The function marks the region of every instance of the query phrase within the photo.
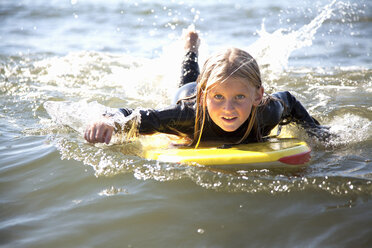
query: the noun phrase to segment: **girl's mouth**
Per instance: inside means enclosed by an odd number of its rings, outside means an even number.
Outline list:
[[[236,117],[222,117],[223,120],[228,122],[232,122],[236,119],[238,118]]]

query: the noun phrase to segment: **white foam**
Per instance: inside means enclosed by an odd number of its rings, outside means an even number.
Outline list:
[[[336,116],[329,124],[331,133],[336,135],[331,142],[334,144],[350,144],[359,142],[364,141],[372,137],[372,122],[366,118],[355,115],[349,113],[342,116]]]
[[[290,56],[294,51],[304,47],[311,46],[315,35],[317,31],[324,21],[330,18],[335,8],[335,0],[330,3],[331,4],[326,5],[320,13],[308,24],[297,30],[292,31],[283,29],[279,29],[271,33],[267,32],[264,25],[265,19],[263,19],[261,30],[257,31],[260,37],[257,41],[247,48],[247,49],[257,60],[260,65],[267,71],[273,73],[270,75],[274,78],[288,68],[288,60]]]

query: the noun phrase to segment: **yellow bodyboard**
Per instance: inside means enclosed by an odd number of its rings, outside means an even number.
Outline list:
[[[253,164],[279,162],[286,164],[297,165],[303,164],[309,161],[311,149],[309,147],[306,143],[293,139],[270,141],[262,143],[236,145],[230,148],[200,148],[196,149],[190,148],[183,148],[151,149],[145,152],[145,158],[168,162],[172,162],[192,164],[198,164],[211,166],[212,165]]]
[[[196,164],[209,166],[234,165],[261,165],[263,164],[300,165],[306,164],[310,159],[311,148],[303,141],[301,141],[292,137],[287,133],[282,133],[281,135],[270,139],[266,142],[258,143],[234,145],[228,148],[214,147],[200,148],[196,149],[188,147],[163,146],[162,148],[150,148],[144,151],[145,158],[166,162],[184,163],[192,165],[196,165]],[[164,136],[158,136],[158,140],[164,138]]]

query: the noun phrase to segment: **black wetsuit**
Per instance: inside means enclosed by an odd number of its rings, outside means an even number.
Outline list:
[[[266,104],[258,107],[257,112],[257,128],[253,130],[244,142],[245,143],[258,141],[258,137],[268,135],[273,128],[279,124],[285,122],[294,122],[301,125],[308,130],[321,130],[322,128],[316,120],[310,116],[306,110],[296,98],[288,92],[279,92],[271,95]],[[152,134],[158,132],[183,136],[194,137],[194,129],[196,110],[195,99],[186,101],[182,100],[175,104],[160,110],[148,109],[140,110],[141,119],[139,129],[139,134]],[[232,132],[227,132],[223,130],[212,121],[208,113],[201,141],[218,141],[226,143],[235,143],[243,137],[248,125],[248,120],[244,123],[236,130]],[[186,54],[182,67],[181,86],[191,82],[195,82],[199,73],[199,69],[197,59],[197,54],[190,52]],[[120,111],[126,116],[130,115],[134,110],[126,108],[121,108]],[[262,135],[256,135],[258,131]]]

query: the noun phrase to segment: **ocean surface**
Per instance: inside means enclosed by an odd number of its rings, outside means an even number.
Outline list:
[[[284,247],[372,247],[372,12],[372,0],[341,1],[283,0],[188,1],[52,0],[0,0],[0,247]],[[321,124],[329,126],[334,138],[328,142],[320,142],[306,136],[304,131],[294,126],[290,127],[293,133],[308,142],[312,149],[312,159],[308,165],[297,168],[249,168],[242,170],[216,170],[147,160],[140,157],[148,138],[142,137],[130,144],[90,145],[83,140],[82,132],[90,118],[104,108],[161,108],[170,104],[180,76],[180,64],[183,55],[182,30],[189,28],[198,30],[201,38],[200,63],[212,52],[224,47],[233,46],[247,49],[260,63],[265,89],[268,93],[285,90],[291,91]]]

